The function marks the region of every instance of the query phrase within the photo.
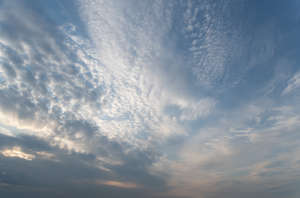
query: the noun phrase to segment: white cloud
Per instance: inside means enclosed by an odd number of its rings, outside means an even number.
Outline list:
[[[31,159],[32,161],[35,157],[36,156],[28,153],[24,153],[26,152],[22,151],[21,147],[16,147],[18,146],[14,147],[10,149],[3,149],[1,152],[2,155],[6,157],[16,158],[20,158],[22,159],[31,161]]]
[[[298,111],[290,106],[284,106],[272,105],[266,106],[264,101],[253,104],[249,104],[232,112],[224,112],[220,118],[216,118],[214,123],[200,129],[197,134],[188,137],[184,143],[177,146],[177,150],[173,153],[164,155],[160,160],[153,164],[150,170],[153,174],[168,174],[168,183],[171,189],[171,194],[196,197],[221,190],[224,182],[235,181],[272,188],[272,187],[285,185],[289,179],[297,179],[296,173],[299,166],[298,160],[299,142],[297,132],[299,128],[300,119],[299,121]],[[170,157],[171,156],[176,156],[176,158]]]
[[[187,8],[184,13],[184,25],[185,36],[189,45],[190,58],[189,59],[192,66],[192,70],[198,81],[198,85],[212,87],[225,79],[227,73],[230,69],[228,64],[231,60],[233,55],[241,55],[241,46],[240,48],[241,40],[239,39],[240,27],[233,24],[232,21],[231,14],[225,13],[222,11],[231,9],[231,2],[226,2],[214,3],[206,0],[198,4],[197,2],[187,1]],[[231,37],[225,36],[230,33]],[[242,5],[244,2],[238,2]]]
[[[16,137],[16,135],[10,130],[2,126],[0,126],[0,134],[1,134],[12,137]]]
[[[90,1],[79,2],[82,20],[86,22],[91,41],[83,38],[78,34],[76,25],[68,23],[56,28],[47,26],[48,22],[27,13],[25,7],[17,6],[12,2],[6,2],[1,17],[5,22],[10,15],[14,21],[8,27],[1,38],[1,46],[0,51],[4,58],[1,67],[4,83],[0,91],[0,118],[7,125],[29,135],[37,136],[63,149],[85,153],[95,153],[90,142],[97,142],[96,138],[107,137],[115,141],[124,142],[138,149],[146,149],[156,142],[162,142],[171,135],[185,134],[186,130],[181,121],[195,120],[209,115],[214,108],[215,102],[212,98],[196,98],[184,93],[176,91],[178,85],[174,83],[170,85],[166,84],[168,78],[167,65],[174,55],[170,49],[162,44],[166,34],[172,26],[172,3],[166,3],[158,1],[145,3],[128,2],[133,6],[119,2]],[[182,112],[176,119],[168,116],[164,111],[167,106],[176,103]],[[23,13],[22,17],[10,11],[14,7]],[[181,75],[174,67],[172,71],[180,81]],[[10,37],[9,31],[15,31],[15,38]]]
[[[198,101],[197,102],[191,101],[186,100],[176,101],[181,111],[180,116],[180,120],[184,121],[187,120],[196,120],[199,118],[200,118],[204,117],[208,115],[212,112],[214,108],[216,103],[214,99],[209,98],[205,98]]]
[[[80,6],[82,18],[88,22],[88,29],[96,48],[92,54],[104,64],[97,68],[98,72],[103,79],[102,83],[107,89],[107,95],[103,96],[104,103],[96,121],[102,126],[102,131],[110,136],[123,138],[136,136],[140,130],[154,132],[154,136],[169,136],[173,134],[182,133],[182,129],[176,121],[166,117],[164,114],[164,108],[175,101],[180,100],[188,104],[183,109],[181,120],[191,120],[209,114],[213,101],[204,110],[203,106],[209,103],[208,100],[203,100],[191,102],[189,98],[185,97],[179,93],[175,93],[165,84],[167,76],[163,71],[162,61],[169,56],[170,50],[162,45],[164,36],[171,26],[171,6],[167,3],[156,1],[145,4],[136,3],[131,6],[122,2],[111,2],[104,5],[102,1],[89,1],[83,1]],[[192,116],[187,112],[192,109]],[[170,126],[172,126],[177,125],[179,130]],[[101,119],[105,115],[107,119]],[[179,78],[181,74],[177,74]],[[124,21],[125,18],[129,20]]]
[[[37,155],[42,158],[46,159],[51,160],[55,159],[55,155],[52,153],[47,152],[43,151],[39,151],[35,153],[37,154]]]
[[[114,181],[110,180],[108,181],[97,180],[95,183],[99,185],[103,185],[115,187],[120,188],[129,188],[127,189],[137,188],[140,186],[134,183],[128,182]]]
[[[295,106],[282,106],[268,101],[239,104],[227,111],[227,103],[205,95],[202,88],[222,84],[232,76],[233,81],[238,81],[241,77],[239,72],[257,64],[257,60],[264,62],[274,55],[274,44],[265,30],[257,31],[253,43],[255,49],[258,42],[263,41],[256,54],[262,57],[249,57],[249,64],[232,75],[231,65],[240,65],[230,62],[233,56],[240,57],[243,36],[239,35],[239,27],[231,23],[232,16],[229,3],[225,1],[218,4],[205,0],[200,4],[189,1],[180,6],[172,1],[112,1],[92,0],[78,1],[80,16],[87,28],[88,38],[81,37],[75,24],[68,23],[55,27],[33,11],[29,13],[20,2],[7,0],[0,8],[0,24],[5,23],[6,27],[1,29],[0,44],[0,133],[18,141],[18,136],[25,134],[41,139],[50,145],[68,151],[67,153],[91,157],[87,164],[91,167],[104,170],[106,174],[117,176],[117,169],[125,175],[130,162],[141,164],[143,172],[161,153],[162,157],[150,168],[153,174],[167,174],[167,181],[174,193],[198,197],[203,195],[199,192],[217,192],[219,183],[237,178],[247,183],[252,181],[269,182],[273,185],[272,180],[283,180],[271,174],[282,171],[285,180],[299,169],[299,138],[297,132],[300,121],[299,113]],[[6,157],[13,157],[31,160],[38,158],[50,160],[58,160],[56,154],[44,151],[27,153],[20,147],[2,149],[1,154]],[[95,184],[132,189],[140,187],[137,183],[108,179],[92,182]],[[300,76],[298,72],[288,83],[282,94],[288,94],[298,89]],[[285,161],[281,168],[269,168],[281,160]],[[232,100],[240,100],[238,96],[233,95]],[[137,157],[133,154],[143,151],[141,155]],[[190,50],[186,53],[182,53],[186,48]],[[210,92],[219,92],[216,88]]]
[[[285,95],[290,93],[294,91],[298,88],[300,87],[300,72],[296,73],[288,82],[288,83],[287,87],[283,90],[282,95]]]

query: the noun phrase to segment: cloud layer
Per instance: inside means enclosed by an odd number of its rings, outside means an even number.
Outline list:
[[[41,2],[30,0],[24,2],[4,0],[0,4],[0,193],[8,197],[29,196],[70,197],[121,197],[197,197],[210,198],[222,196],[227,197],[297,197],[300,192],[296,187],[299,183],[299,130],[300,126],[299,107],[299,60],[297,56],[298,46],[299,16],[293,8],[298,4],[292,1],[283,6],[281,2],[219,1],[218,3],[204,0],[200,2],[190,1],[113,1],[91,0]]]

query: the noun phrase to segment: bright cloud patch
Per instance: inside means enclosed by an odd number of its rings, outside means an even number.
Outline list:
[[[10,157],[19,158],[26,160],[33,160],[35,157],[35,155],[30,154],[23,152],[21,148],[19,147],[14,147],[10,149],[5,149],[1,151],[1,154],[6,157]]]
[[[137,184],[127,182],[111,181],[97,181],[96,183],[101,185],[105,185],[119,188],[137,188]]]

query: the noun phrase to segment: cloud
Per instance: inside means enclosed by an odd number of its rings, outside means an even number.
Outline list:
[[[185,100],[179,101],[178,101],[177,105],[178,105],[181,112],[180,113],[179,119],[183,121],[188,120],[196,120],[200,118],[206,117],[208,115],[212,112],[214,108],[216,103],[215,100],[208,98],[204,99],[202,99],[196,102],[189,102]]]
[[[52,153],[47,152],[43,151],[40,151],[36,152],[37,155],[42,158],[47,159],[51,159],[49,160],[55,159],[55,155]]]
[[[159,161],[155,162],[151,168],[152,174],[164,174],[168,175],[168,184],[172,190],[169,193],[178,195],[196,197],[218,197],[220,192],[224,190],[229,192],[234,191],[238,194],[246,194],[247,196],[254,192],[263,195],[265,192],[267,197],[280,197],[279,192],[287,190],[290,183],[296,183],[298,180],[297,170],[299,166],[298,160],[299,144],[297,131],[299,127],[299,120],[298,111],[290,106],[280,106],[277,104],[267,106],[261,101],[254,104],[250,104],[242,109],[238,107],[237,112],[224,112],[221,117],[214,119],[214,122],[205,127],[201,128],[196,134],[186,139],[174,153],[161,157]],[[226,183],[234,182],[227,186]],[[169,157],[175,155],[176,158]],[[243,189],[239,192],[238,188]]]
[[[8,136],[15,137],[15,136],[12,131],[8,129],[1,126],[0,127],[0,134]]]
[[[41,195],[37,192],[55,195],[62,197],[64,193],[75,197],[82,193],[90,193],[90,196],[95,197],[101,195],[106,195],[107,191],[114,191],[117,197],[122,195],[126,197],[143,191],[147,191],[155,197],[154,192],[159,192],[164,188],[164,184],[162,180],[154,176],[147,173],[147,165],[152,159],[142,153],[138,154],[134,150],[127,154],[123,153],[120,147],[113,142],[110,147],[108,142],[105,146],[102,142],[102,150],[98,149],[100,154],[83,154],[75,152],[70,152],[50,145],[46,142],[33,136],[21,136],[15,137],[1,136],[1,151],[10,150],[9,154],[14,153],[18,153],[20,157],[16,157],[1,155],[1,165],[0,180],[4,185],[0,187],[1,193],[8,193],[9,196],[13,196],[16,191],[7,190],[7,186],[13,189],[18,189],[18,192],[28,193],[35,197]],[[122,160],[122,164],[109,161],[116,158],[117,153]],[[36,156],[30,160],[25,160],[22,158],[27,154]],[[97,159],[98,155],[103,156],[107,156],[108,162],[106,159]],[[76,192],[68,189],[77,189]],[[103,148],[108,150],[104,152]]]
[[[51,171],[64,175],[68,178],[60,181],[66,185],[72,186],[68,181],[72,174],[62,173],[66,167],[71,166],[78,170],[82,167],[89,180],[90,170],[98,177],[105,175],[107,181],[118,181],[118,175],[140,185],[146,183],[150,186],[158,186],[153,182],[164,184],[161,180],[147,173],[147,168],[152,162],[156,153],[151,151],[152,144],[151,139],[153,129],[146,124],[153,121],[152,117],[156,118],[155,122],[159,123],[163,116],[157,117],[158,111],[152,109],[151,103],[147,103],[144,89],[141,97],[136,77],[123,82],[122,79],[129,77],[120,73],[112,73],[111,67],[103,64],[98,57],[93,57],[92,49],[88,40],[78,34],[76,26],[68,23],[56,27],[51,20],[41,17],[41,13],[38,8],[29,8],[24,4],[14,1],[5,1],[1,7],[1,49],[1,71],[0,110],[1,124],[14,135],[7,138],[8,130],[2,130],[3,136],[1,145],[19,149],[3,150],[3,157],[13,156],[30,160],[32,164],[28,164],[22,169],[18,168],[21,164],[9,170],[10,174],[17,170],[16,175],[33,167],[42,172],[53,164],[56,168]],[[40,185],[45,186],[47,182],[58,187],[51,174],[43,173],[44,178]],[[35,177],[25,174],[29,183],[34,181]],[[140,164],[138,169],[130,168],[130,164]],[[28,181],[20,180],[21,186]],[[6,159],[5,165],[12,163]],[[74,179],[81,178],[74,175]],[[38,185],[35,181],[32,185]],[[78,169],[74,167],[78,165]]]
[[[298,89],[299,71],[293,65],[299,61],[292,55],[281,58],[294,50],[284,50],[286,45],[298,37],[285,22],[286,18],[268,7],[268,11],[254,3],[242,1],[233,3],[224,1],[217,3],[204,0],[200,2],[188,1],[112,1],[92,0],[38,2],[30,0],[26,3],[12,0],[5,0],[0,3],[0,144],[1,157],[0,190],[7,197],[33,196],[69,197],[96,196],[113,197],[221,197],[249,197],[258,195],[262,197],[282,197],[285,191],[297,194],[299,159],[299,112],[297,96],[285,97]],[[275,31],[283,26],[288,30]],[[262,22],[257,21],[258,16],[262,18]]]
[[[23,152],[21,148],[19,147],[14,147],[10,149],[5,149],[1,151],[1,154],[6,157],[13,157],[20,158],[26,160],[33,160],[35,157],[35,155],[30,154]]]
[[[110,186],[114,187],[123,188],[137,188],[138,186],[137,184],[133,183],[126,182],[112,181],[96,181],[97,184]]]
[[[292,92],[296,89],[299,88],[300,84],[300,73],[296,73],[288,82],[288,83],[287,87],[283,90],[282,95],[284,95],[288,94]]]

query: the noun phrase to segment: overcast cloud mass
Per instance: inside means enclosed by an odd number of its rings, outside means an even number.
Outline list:
[[[29,197],[62,198],[71,197],[141,198],[298,198],[300,194],[300,113],[300,4],[298,0],[202,0],[196,1],[178,0],[0,0],[0,197],[9,198]]]

